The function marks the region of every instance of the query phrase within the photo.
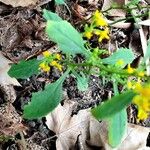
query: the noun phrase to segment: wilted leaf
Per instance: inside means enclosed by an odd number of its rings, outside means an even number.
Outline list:
[[[128,64],[130,64],[134,59],[134,54],[131,49],[128,49],[123,48],[119,49],[110,56],[109,57],[102,60],[103,62],[104,63],[114,65],[120,60],[122,60],[124,62],[122,66],[123,67],[124,67]]]
[[[32,4],[33,5],[34,5],[40,0],[0,0],[2,2],[8,5],[12,5],[14,7],[22,6],[23,7],[28,6]]]
[[[36,59],[32,59],[32,60],[25,61],[23,60],[21,61],[17,64],[13,64],[8,72],[8,74],[12,77],[23,79],[25,79],[29,77],[34,74],[37,74],[39,71],[39,65],[41,62],[41,61]]]
[[[94,107],[91,111],[94,117],[96,117],[98,119],[105,119],[110,117],[121,111],[123,109],[130,103],[135,95],[136,94],[131,91],[126,91],[128,92],[125,92],[121,94],[117,95],[113,97],[109,100],[108,100],[102,104],[101,104],[95,108]]]
[[[57,43],[59,47],[64,53],[73,55],[78,53],[81,54],[86,54],[87,52],[85,48],[84,47],[84,42],[81,36],[77,30],[75,30],[71,24],[66,21],[57,21],[59,22],[53,21],[48,21],[47,24],[46,31],[49,37],[53,42]]]

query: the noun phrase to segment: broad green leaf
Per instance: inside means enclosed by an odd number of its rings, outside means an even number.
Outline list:
[[[47,85],[43,91],[38,91],[40,92],[34,93],[32,94],[32,98],[30,103],[24,106],[24,118],[29,119],[34,119],[39,118],[45,116],[50,112],[53,111],[56,106],[60,103],[62,95],[62,84],[64,80],[68,73],[67,71],[64,75],[55,82],[51,84]]]
[[[98,119],[105,119],[110,117],[114,115],[118,112],[119,112],[123,109],[129,104],[130,104],[130,103],[135,95],[136,95],[135,93],[131,91],[127,91],[127,92],[122,93],[124,94],[117,95],[113,97],[109,100],[108,100],[102,104],[101,104],[95,108],[94,107],[91,111],[94,117]]]
[[[63,0],[55,0],[55,3],[58,4],[65,4],[65,1]]]
[[[17,64],[13,64],[8,72],[9,76],[14,77],[18,79],[20,78],[21,79],[25,79],[29,77],[34,74],[37,74],[39,71],[39,64],[42,62],[39,60],[34,59],[26,61],[24,60],[21,61]]]
[[[47,20],[58,21],[62,21],[62,17],[61,19],[57,14],[52,12],[45,9],[43,11],[43,17]]]
[[[81,36],[77,30],[75,30],[75,29],[71,24],[66,21],[58,21],[60,22],[52,21],[48,21],[47,24],[46,31],[49,37],[53,42],[57,43],[59,47],[64,53],[73,55],[76,54],[80,53],[81,54],[86,54],[87,52],[84,47],[84,42]]]
[[[131,63],[134,59],[134,54],[131,49],[121,48],[119,50],[115,52],[110,56],[109,57],[102,60],[103,62],[104,63],[112,65],[115,65],[119,60],[123,60],[124,64],[121,66],[123,67],[127,66],[126,65]]]
[[[109,118],[108,119],[108,139],[109,143],[113,148],[118,146],[120,144],[124,134],[126,130],[127,124],[127,113],[125,108],[123,109],[122,110],[118,112],[114,115]],[[119,95],[118,84],[116,80],[114,79],[112,80],[113,82],[114,95],[117,95],[115,96]]]
[[[82,72],[81,76],[79,75],[76,76],[77,80],[77,86],[80,92],[81,91],[86,91],[88,88],[88,80],[89,80]]]
[[[127,128],[127,116],[126,109],[124,109],[122,110],[108,119],[108,139],[109,143],[112,147],[116,147],[120,144],[125,132]]]

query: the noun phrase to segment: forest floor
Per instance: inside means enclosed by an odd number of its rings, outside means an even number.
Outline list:
[[[107,10],[112,4],[112,0],[106,0],[102,1],[98,0],[70,0],[66,1],[67,6],[58,4],[53,0],[43,0],[39,1],[25,0],[20,2],[16,0],[12,2],[8,0],[0,0],[0,78],[0,150],[55,150],[57,146],[61,150],[67,150],[71,149],[80,150],[86,150],[107,149],[100,145],[91,143],[91,140],[89,143],[81,142],[80,135],[75,137],[64,134],[59,139],[55,130],[50,130],[47,124],[47,119],[44,117],[40,119],[29,120],[22,118],[23,109],[24,105],[28,103],[32,96],[32,92],[36,92],[43,89],[46,84],[57,80],[61,76],[61,72],[54,68],[50,73],[41,73],[33,76],[27,79],[12,79],[7,73],[10,64],[17,63],[22,59],[27,60],[38,57],[46,50],[57,52],[58,47],[52,42],[48,38],[45,33],[45,28],[46,22],[42,15],[42,10],[45,9],[57,13],[62,18],[71,23],[78,31],[83,32],[83,26],[95,10]],[[141,43],[147,41],[150,36],[150,22],[141,24],[144,32],[145,40],[141,38],[138,27],[136,29],[136,21],[132,18],[125,20],[124,18],[132,17],[128,12],[120,8],[113,10],[106,16],[105,16],[110,24],[114,21],[124,19],[118,23],[110,25],[111,31],[110,29],[111,34],[110,39],[101,43],[97,42],[97,38],[91,39],[92,47],[98,47],[102,49],[107,49],[110,53],[114,52],[117,48],[131,48],[135,55],[135,59],[132,65],[133,67],[137,67],[143,55],[143,47]],[[60,113],[63,113],[63,105],[67,109],[70,114],[69,119],[75,115],[78,117],[80,111],[86,110],[99,104],[110,96],[113,92],[113,86],[111,82],[103,83],[102,79],[97,76],[91,75],[90,80],[89,87],[87,91],[82,92],[77,89],[76,81],[73,76],[66,79],[63,85],[64,94],[62,103],[60,106]],[[128,122],[137,126],[133,127],[138,131],[134,134],[136,142],[136,135],[143,137],[147,145],[147,149],[150,148],[150,134],[148,137],[150,125],[150,117],[146,120],[138,122],[137,119],[137,108],[132,104],[127,108],[128,116]],[[149,1],[140,1],[141,5],[144,6],[142,10],[136,10],[139,15],[149,10]],[[69,128],[55,118],[54,125],[59,128],[58,124],[69,130]],[[141,21],[148,20],[148,16],[140,17]],[[122,0],[117,2],[122,6],[126,3]],[[79,62],[82,60],[82,56],[78,56],[76,61]],[[74,138],[75,143],[71,144],[72,141],[67,137]],[[64,139],[69,146],[65,147]],[[71,109],[70,111],[65,101],[66,101]],[[85,140],[87,138],[91,134],[87,134]],[[76,134],[73,132],[69,132],[69,134]],[[125,149],[128,150],[135,150],[133,149]],[[145,138],[143,134],[147,135]]]

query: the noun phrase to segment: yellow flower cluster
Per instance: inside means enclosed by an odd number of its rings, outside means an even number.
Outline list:
[[[93,20],[96,26],[102,26],[103,27],[108,26],[108,24],[104,18],[103,19],[103,14],[97,10],[96,10],[93,16]]]
[[[44,57],[44,58],[43,62],[39,65],[40,70],[41,69],[45,72],[49,72],[51,67],[51,66],[55,67],[59,70],[62,71],[62,65],[57,62],[60,60],[61,60],[61,55],[59,54],[52,54],[48,51],[46,51],[42,53]]]
[[[133,103],[137,105],[138,109],[138,120],[143,120],[149,117],[150,115],[150,85],[142,86],[139,82],[137,85],[136,83],[135,89],[134,89],[136,93],[138,93],[138,95],[136,95],[133,99]]]
[[[91,39],[94,34],[98,36],[99,37],[98,41],[100,42],[105,39],[109,40],[109,31],[108,24],[104,18],[102,14],[102,13],[97,10],[96,11],[93,15],[92,20],[90,27],[87,25],[86,25],[84,30],[86,31],[83,33],[83,36],[87,38],[87,39]]]
[[[139,71],[136,69],[131,67],[129,63],[128,66],[126,70],[128,74],[134,74],[132,73],[138,74],[136,75],[140,78],[145,76],[145,72],[143,71]]]
[[[142,86],[141,78],[145,76],[145,72],[143,71],[139,71],[136,69],[131,67],[130,64],[129,64],[126,70],[128,74],[133,74],[135,73],[138,77],[138,78],[137,82],[129,81],[127,83],[127,88],[130,89],[134,90],[137,94],[133,99],[133,102],[136,106],[137,104],[138,110],[138,116],[137,114],[138,120],[143,120],[147,118],[150,114],[150,85]]]

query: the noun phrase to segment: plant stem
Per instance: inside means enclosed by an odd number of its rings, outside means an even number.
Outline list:
[[[121,19],[119,19],[109,24],[110,26],[117,23],[125,20],[129,20],[134,18],[138,18],[148,15],[148,13],[146,13],[142,15],[138,15],[133,17],[133,16]]]

